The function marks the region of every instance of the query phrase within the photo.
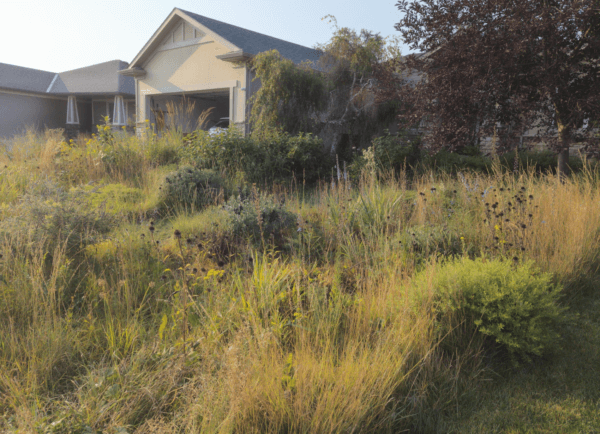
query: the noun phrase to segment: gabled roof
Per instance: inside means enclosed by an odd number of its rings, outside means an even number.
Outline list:
[[[52,82],[56,74],[52,72],[45,71],[18,66],[2,63],[0,63],[0,88],[15,90],[34,92],[45,93]]]
[[[56,94],[135,94],[135,82],[133,78],[120,75],[118,71],[126,69],[128,65],[126,62],[119,60],[115,60],[60,73],[57,78],[48,90],[49,93]]]
[[[250,58],[261,52],[276,49],[284,57],[298,64],[305,60],[316,62],[322,54],[319,50],[313,49],[259,33],[177,8],[173,10],[132,61],[127,71],[120,74],[127,75],[143,75],[144,64],[161,42],[162,38],[176,20],[183,19],[225,45],[230,51],[217,57],[223,60],[242,60]]]
[[[135,82],[133,78],[121,76],[118,71],[127,68],[128,63],[118,60],[111,61],[60,73],[56,73],[0,63],[0,88],[22,91],[60,95],[75,94],[126,94],[135,95]]]
[[[273,37],[219,21],[194,13],[179,9],[179,10],[207,28],[211,30],[238,47],[245,53],[255,55],[262,52],[275,49],[284,57],[298,64],[306,60],[316,62],[322,54],[321,51],[310,48]]]

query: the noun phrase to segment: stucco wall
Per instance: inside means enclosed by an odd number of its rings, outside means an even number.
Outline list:
[[[203,39],[201,44],[161,51],[157,51],[144,66],[146,73],[145,77],[139,79],[137,92],[138,110],[138,122],[144,122],[149,115],[146,96],[150,95],[191,93],[195,91],[210,90],[222,90],[231,91],[230,98],[231,114],[235,123],[243,123],[245,118],[245,106],[246,94],[240,89],[245,85],[246,71],[245,67],[218,59],[214,56],[230,52],[228,48],[216,42]]]
[[[66,114],[67,100],[33,96],[0,92],[0,137],[8,138],[21,132],[30,125],[39,130],[46,128],[64,128],[66,121]]]

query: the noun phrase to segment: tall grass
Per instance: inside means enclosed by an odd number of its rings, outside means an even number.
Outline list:
[[[0,430],[8,432],[288,432],[442,432],[461,399],[471,396],[488,369],[488,356],[480,340],[465,341],[453,352],[446,349],[435,332],[434,300],[416,304],[410,279],[418,272],[432,272],[434,263],[456,256],[533,260],[573,292],[578,277],[597,272],[600,213],[597,173],[585,171],[561,184],[550,175],[467,174],[457,177],[432,173],[409,180],[405,175],[382,180],[367,172],[357,185],[326,183],[305,194],[298,187],[278,187],[276,200],[299,217],[297,224],[283,231],[284,246],[265,238],[261,243],[233,232],[228,212],[218,204],[194,215],[182,210],[161,218],[148,198],[140,199],[134,214],[123,213],[110,222],[111,233],[97,233],[76,249],[67,248],[67,240],[52,233],[33,239],[11,232],[0,242]],[[5,154],[0,189],[3,218],[42,177],[69,188],[88,183],[121,184],[155,195],[170,162],[162,166],[147,153],[150,145],[166,139],[149,136],[148,141],[109,132],[66,145],[55,133],[17,137]],[[42,232],[52,228],[25,214],[22,221],[38,221]],[[61,239],[51,250],[45,239]]]

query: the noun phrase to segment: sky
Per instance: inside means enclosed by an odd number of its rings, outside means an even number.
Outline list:
[[[334,15],[339,27],[346,27],[358,31],[365,29],[385,36],[401,36],[394,26],[399,21],[401,16],[396,5],[397,0],[303,0],[293,1],[271,0],[204,0],[200,1],[182,0],[170,1],[140,0],[21,0],[17,1],[0,0],[0,62],[53,72],[61,72],[117,59],[130,63],[137,54],[175,7],[264,34],[313,48],[316,43],[328,43],[336,27],[328,19],[320,20],[327,15]],[[402,54],[409,53],[408,47],[402,45]]]

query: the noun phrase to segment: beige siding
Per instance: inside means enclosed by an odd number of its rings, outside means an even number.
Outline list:
[[[45,128],[64,128],[66,123],[66,111],[67,103],[66,99],[62,100],[28,95],[6,93],[0,92],[0,138],[5,138],[10,137],[21,132],[29,126],[31,126],[39,130]]]
[[[192,93],[210,90],[214,91],[221,90],[230,92],[229,102],[234,123],[244,123],[246,94],[239,89],[245,85],[246,77],[246,68],[215,58],[216,55],[228,53],[230,49],[216,42],[207,41],[205,37],[201,44],[161,51],[157,51],[144,66],[146,76],[139,79],[138,94],[137,98],[138,104],[138,122],[144,122],[148,117],[147,97],[164,94],[173,94]]]

